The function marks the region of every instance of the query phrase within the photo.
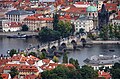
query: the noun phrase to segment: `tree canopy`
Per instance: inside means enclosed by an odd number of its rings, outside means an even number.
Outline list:
[[[23,25],[22,27],[22,31],[28,31],[29,29],[30,28],[26,25]]]
[[[19,54],[18,53],[15,49],[11,49],[13,50],[10,50],[9,54],[11,57],[15,54]]]
[[[120,63],[115,63],[110,72],[112,76],[112,79],[119,79],[120,77]]]
[[[95,79],[99,76],[98,75],[97,71],[94,71],[93,68],[92,68],[88,66],[83,66],[83,68],[76,69],[74,68],[70,68],[63,65],[60,65],[58,66],[54,69],[49,71],[45,71],[41,73],[42,78],[45,79]]]
[[[60,33],[57,31],[47,28],[45,28],[41,29],[41,31],[39,33],[39,37],[41,41],[46,41],[44,42],[48,41],[51,41],[56,40],[60,38]]]
[[[11,78],[13,78],[17,75],[19,74],[19,73],[16,67],[12,67],[10,70],[10,72],[9,72],[11,76]]]

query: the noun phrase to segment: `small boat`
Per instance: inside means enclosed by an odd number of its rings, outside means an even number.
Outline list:
[[[116,50],[111,49],[108,51],[114,52]]]
[[[11,35],[6,37],[9,38],[29,38],[33,36],[29,36],[25,34],[19,34],[17,35]]]

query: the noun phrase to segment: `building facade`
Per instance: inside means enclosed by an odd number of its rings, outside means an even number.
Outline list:
[[[80,29],[84,29],[85,32],[88,32],[92,30],[93,28],[93,20],[83,17],[78,18],[80,19],[75,20],[71,20],[71,23],[74,24],[75,28],[75,31],[76,33],[80,31]]]

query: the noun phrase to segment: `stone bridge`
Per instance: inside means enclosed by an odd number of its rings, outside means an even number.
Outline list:
[[[53,47],[57,48],[63,44],[67,45],[66,46],[70,45],[72,41],[77,42],[78,42],[80,38],[79,38],[75,36],[71,37],[70,36],[68,40],[68,38],[64,38],[59,41],[58,40],[50,42],[51,43],[47,44],[40,45],[38,49],[36,50],[43,51],[47,51],[48,48],[52,48]],[[33,49],[28,52],[34,51],[35,53],[36,49]]]

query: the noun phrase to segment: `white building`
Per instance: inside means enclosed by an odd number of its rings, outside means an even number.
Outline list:
[[[8,23],[8,20],[4,18],[0,18],[0,31],[4,32],[2,31],[4,31],[3,28],[4,28],[6,23]]]
[[[86,18],[83,16],[78,19],[76,20],[71,20],[71,23],[74,24],[75,28],[75,33],[79,32],[79,31],[81,28],[84,29],[85,32],[88,32],[93,29],[93,20],[89,19],[86,17]]]
[[[35,14],[31,11],[17,10],[13,10],[11,11],[10,11],[6,13],[6,17],[9,21],[10,22],[18,22],[22,23],[24,19],[25,18],[30,15],[31,15]]]
[[[21,30],[22,24],[17,22],[7,22],[9,23],[5,23],[2,28],[3,32],[10,32],[17,31]]]
[[[100,55],[98,56],[95,55],[90,58],[92,59],[88,59],[88,58],[83,61],[88,65],[93,67],[95,71],[96,70],[99,70],[100,67],[105,67],[103,68],[107,67],[111,68],[114,64],[115,63],[120,61],[120,57],[116,56],[117,55],[109,56]]]

